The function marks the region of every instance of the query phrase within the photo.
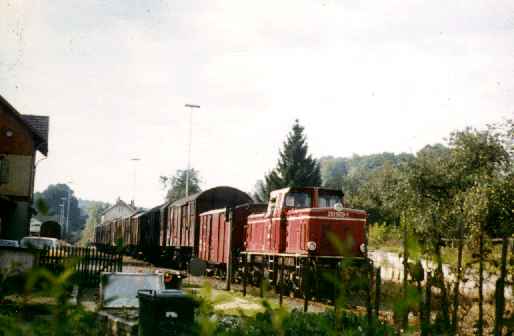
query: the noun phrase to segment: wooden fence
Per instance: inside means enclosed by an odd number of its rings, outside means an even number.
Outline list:
[[[62,246],[55,248],[46,248],[42,250],[39,259],[39,266],[43,267],[54,273],[60,272],[67,267],[72,267],[76,270],[72,280],[83,286],[97,286],[100,281],[100,276],[101,272],[122,272],[122,255],[112,252],[99,251],[90,247],[86,248],[67,246]]]

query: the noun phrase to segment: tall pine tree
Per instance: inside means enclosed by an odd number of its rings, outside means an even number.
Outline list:
[[[300,125],[298,120],[295,120],[293,127],[283,145],[283,149],[279,153],[279,160],[276,168],[264,177],[264,180],[257,181],[255,198],[260,201],[267,201],[270,191],[282,188],[289,187],[321,186],[321,177],[319,163],[308,154],[308,147],[304,133],[304,128]]]

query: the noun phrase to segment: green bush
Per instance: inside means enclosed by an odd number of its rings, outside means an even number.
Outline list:
[[[369,244],[370,248],[377,249],[401,249],[402,234],[399,228],[395,226],[384,224],[386,223],[376,223],[369,226]]]
[[[254,317],[225,317],[220,319],[213,334],[223,336],[269,336],[273,335],[288,336],[319,335],[325,335],[329,336],[336,335],[365,335],[367,328],[367,322],[366,317],[344,312],[339,314],[336,324],[336,315],[333,310],[320,313],[306,313],[295,310],[291,312],[287,312],[283,310],[271,310],[267,309],[264,313],[259,313]],[[389,335],[393,334],[393,328],[378,321],[375,321],[374,330],[374,335]]]

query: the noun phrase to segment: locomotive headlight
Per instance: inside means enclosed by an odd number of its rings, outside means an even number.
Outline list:
[[[339,212],[342,211],[343,211],[344,207],[343,206],[341,203],[337,203],[334,205],[334,209]]]
[[[307,244],[307,249],[312,252],[316,250],[317,246],[316,242],[312,241],[308,241]]]

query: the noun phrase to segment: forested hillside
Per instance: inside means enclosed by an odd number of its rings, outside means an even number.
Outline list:
[[[369,219],[372,223],[377,222],[398,223],[398,217],[391,207],[393,205],[388,202],[387,197],[393,197],[389,194],[394,192],[395,185],[395,181],[402,170],[406,169],[406,165],[414,160],[414,155],[404,153],[398,154],[385,152],[383,153],[363,156],[355,155],[351,158],[335,157],[329,156],[320,158],[321,173],[323,182],[323,186],[343,190],[345,194],[346,205],[356,208],[366,209],[369,214]]]

